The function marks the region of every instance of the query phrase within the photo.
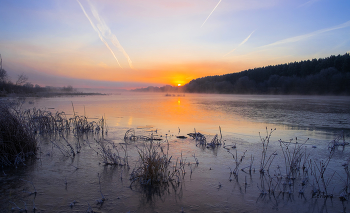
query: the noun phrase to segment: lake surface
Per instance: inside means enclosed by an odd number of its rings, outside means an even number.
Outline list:
[[[334,195],[334,199],[312,198],[311,192],[315,184],[310,173],[310,181],[305,187],[300,184],[305,174],[300,175],[294,183],[275,182],[277,192],[273,195],[261,193],[263,187],[276,180],[270,178],[280,173],[285,164],[279,140],[304,143],[303,152],[316,162],[326,160],[329,155],[328,144],[341,133],[349,143],[350,129],[350,97],[229,95],[207,94],[171,94],[167,96],[162,93],[123,93],[118,95],[44,98],[28,98],[22,101],[22,109],[36,108],[45,109],[53,112],[62,111],[69,117],[73,117],[73,108],[75,114],[87,116],[92,121],[105,117],[108,127],[108,133],[105,138],[117,145],[122,152],[121,146],[125,146],[124,135],[127,130],[133,128],[137,135],[149,136],[154,135],[163,139],[160,143],[165,147],[169,144],[169,152],[174,163],[181,158],[186,161],[186,173],[179,183],[160,188],[145,188],[134,183],[130,189],[130,174],[137,164],[138,158],[137,148],[148,142],[141,140],[127,143],[130,168],[119,166],[105,166],[96,151],[99,148],[94,139],[96,135],[92,134],[84,136],[81,152],[74,157],[64,157],[51,141],[63,141],[56,137],[44,135],[38,137],[40,151],[37,159],[32,162],[14,169],[4,168],[0,177],[1,183],[0,207],[6,212],[17,206],[24,209],[25,203],[30,211],[34,202],[38,212],[85,212],[92,210],[98,212],[286,212],[336,212],[349,211],[349,201],[341,202],[339,196],[348,177],[342,165],[350,157],[349,146],[337,147],[325,173],[330,181],[327,187]],[[262,146],[259,134],[264,138],[266,134],[266,127],[269,133],[271,129],[276,129],[272,134],[268,151],[268,157],[276,150],[275,158],[270,165],[270,177],[261,177],[259,171],[262,152]],[[213,148],[197,145],[193,138],[181,139],[175,136],[184,136],[195,131],[204,134],[209,142],[216,134],[220,134],[219,125],[221,129],[223,145]],[[252,158],[255,171],[250,174],[240,170],[237,177],[230,173],[236,166],[233,154],[240,158],[246,152],[239,169],[249,166]],[[96,203],[101,197],[101,191],[107,200],[101,205]],[[72,134],[66,138],[73,143],[78,139]],[[34,191],[33,184],[37,192],[35,196],[22,191]],[[299,196],[301,188],[305,189],[305,196]],[[200,164],[195,164],[194,154]],[[69,206],[73,201],[77,201],[76,205]],[[282,189],[288,183],[288,190]]]

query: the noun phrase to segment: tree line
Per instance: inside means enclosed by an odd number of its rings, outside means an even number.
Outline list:
[[[10,94],[20,94],[27,95],[43,93],[64,92],[73,92],[76,90],[71,86],[69,86],[61,88],[56,88],[48,86],[43,87],[37,84],[33,84],[29,82],[28,81],[28,77],[24,74],[22,74],[18,75],[17,79],[14,83],[10,80],[9,79],[6,70],[5,70],[0,67],[0,97],[2,96],[6,96]]]
[[[350,55],[347,53],[343,55],[333,56],[324,58],[301,61],[250,69],[236,73],[232,73],[223,75],[210,76],[194,79],[182,87],[173,87],[168,85],[163,87],[149,87],[135,90],[139,91],[174,92],[207,93],[245,94],[292,94],[315,95],[350,95]]]
[[[184,86],[185,92],[210,93],[223,93],[246,94],[296,94],[319,95],[350,95],[350,56],[348,52],[347,54],[317,59],[307,60],[298,62],[294,62],[251,69],[236,73],[227,74],[219,76],[209,76],[193,80]]]

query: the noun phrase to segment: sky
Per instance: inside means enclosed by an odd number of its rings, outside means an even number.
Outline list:
[[[316,58],[321,58],[350,52],[350,0],[97,0],[1,0],[0,15],[0,52],[3,62],[3,67],[7,72],[11,80],[15,81],[18,75],[25,74],[31,83],[43,86],[64,86],[71,85],[77,88],[111,88],[130,89],[149,86],[184,85],[193,79],[211,75],[221,75],[269,65],[274,65]]]

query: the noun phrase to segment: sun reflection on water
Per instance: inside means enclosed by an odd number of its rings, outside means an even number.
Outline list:
[[[256,107],[245,107],[246,100],[252,97],[248,97],[229,95],[216,95],[186,94],[186,96],[175,94],[168,96],[162,93],[124,93],[121,95],[97,96],[93,98],[89,97],[67,97],[35,100],[38,108],[49,108],[54,107],[53,112],[62,111],[69,113],[72,111],[72,103],[73,101],[75,111],[81,114],[85,111],[87,118],[100,118],[105,115],[107,116],[107,123],[108,127],[131,128],[137,128],[137,126],[144,126],[151,125],[158,129],[158,133],[165,135],[170,131],[173,135],[178,134],[178,128],[182,129],[180,134],[185,135],[196,130],[204,133],[213,134],[217,134],[219,125],[222,128],[223,134],[229,134],[244,138],[248,136],[258,137],[258,133],[266,128],[277,128],[279,133],[284,134],[289,128],[280,124],[266,123],[260,117],[246,116],[244,114],[254,115],[260,110],[267,110]],[[260,138],[254,138],[255,141]]]

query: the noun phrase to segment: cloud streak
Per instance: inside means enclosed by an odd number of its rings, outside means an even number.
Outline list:
[[[237,48],[247,42],[248,40],[255,31],[255,30],[246,38],[234,49],[229,52],[222,57],[224,57],[235,51]]]
[[[90,8],[95,18],[98,22],[97,26],[100,32],[102,32],[103,36],[108,39],[110,39],[114,46],[118,48],[120,52],[122,52],[125,57],[127,58],[130,68],[133,68],[132,62],[129,56],[124,49],[117,38],[111,31],[110,29],[104,21],[99,15],[97,11],[90,1],[88,1],[89,3]]]
[[[122,67],[119,62],[113,51],[110,47],[105,39],[109,39],[112,43],[114,46],[118,48],[120,52],[122,52],[125,57],[127,58],[130,68],[133,68],[132,62],[129,56],[124,49],[118,40],[116,36],[112,33],[110,29],[104,21],[99,15],[97,11],[93,5],[88,1],[91,11],[93,15],[97,22],[97,24],[95,25],[85,10],[81,3],[77,0],[80,6],[93,28],[98,34],[98,35],[101,40],[111,52],[113,56],[117,62],[120,67],[122,68]]]
[[[312,33],[302,35],[285,39],[260,47],[262,48],[274,46],[283,44],[295,42],[303,40],[320,34],[323,33],[339,29],[345,28],[350,26],[350,21],[348,21],[342,24],[338,25],[337,25],[333,27],[327,28],[312,32]]]
[[[218,4],[217,4],[213,10],[211,12],[203,23],[201,27],[203,27],[203,26],[206,22],[210,16],[211,16],[214,11],[218,6],[222,0],[219,0]]]
[[[106,46],[110,51],[120,67],[122,68],[122,67],[119,62],[113,51],[109,46],[107,42],[105,41],[100,32],[94,24],[86,12],[84,8],[81,3],[77,0],[77,1],[79,4],[85,15],[89,21],[93,28],[98,34],[98,35],[101,40]]]

